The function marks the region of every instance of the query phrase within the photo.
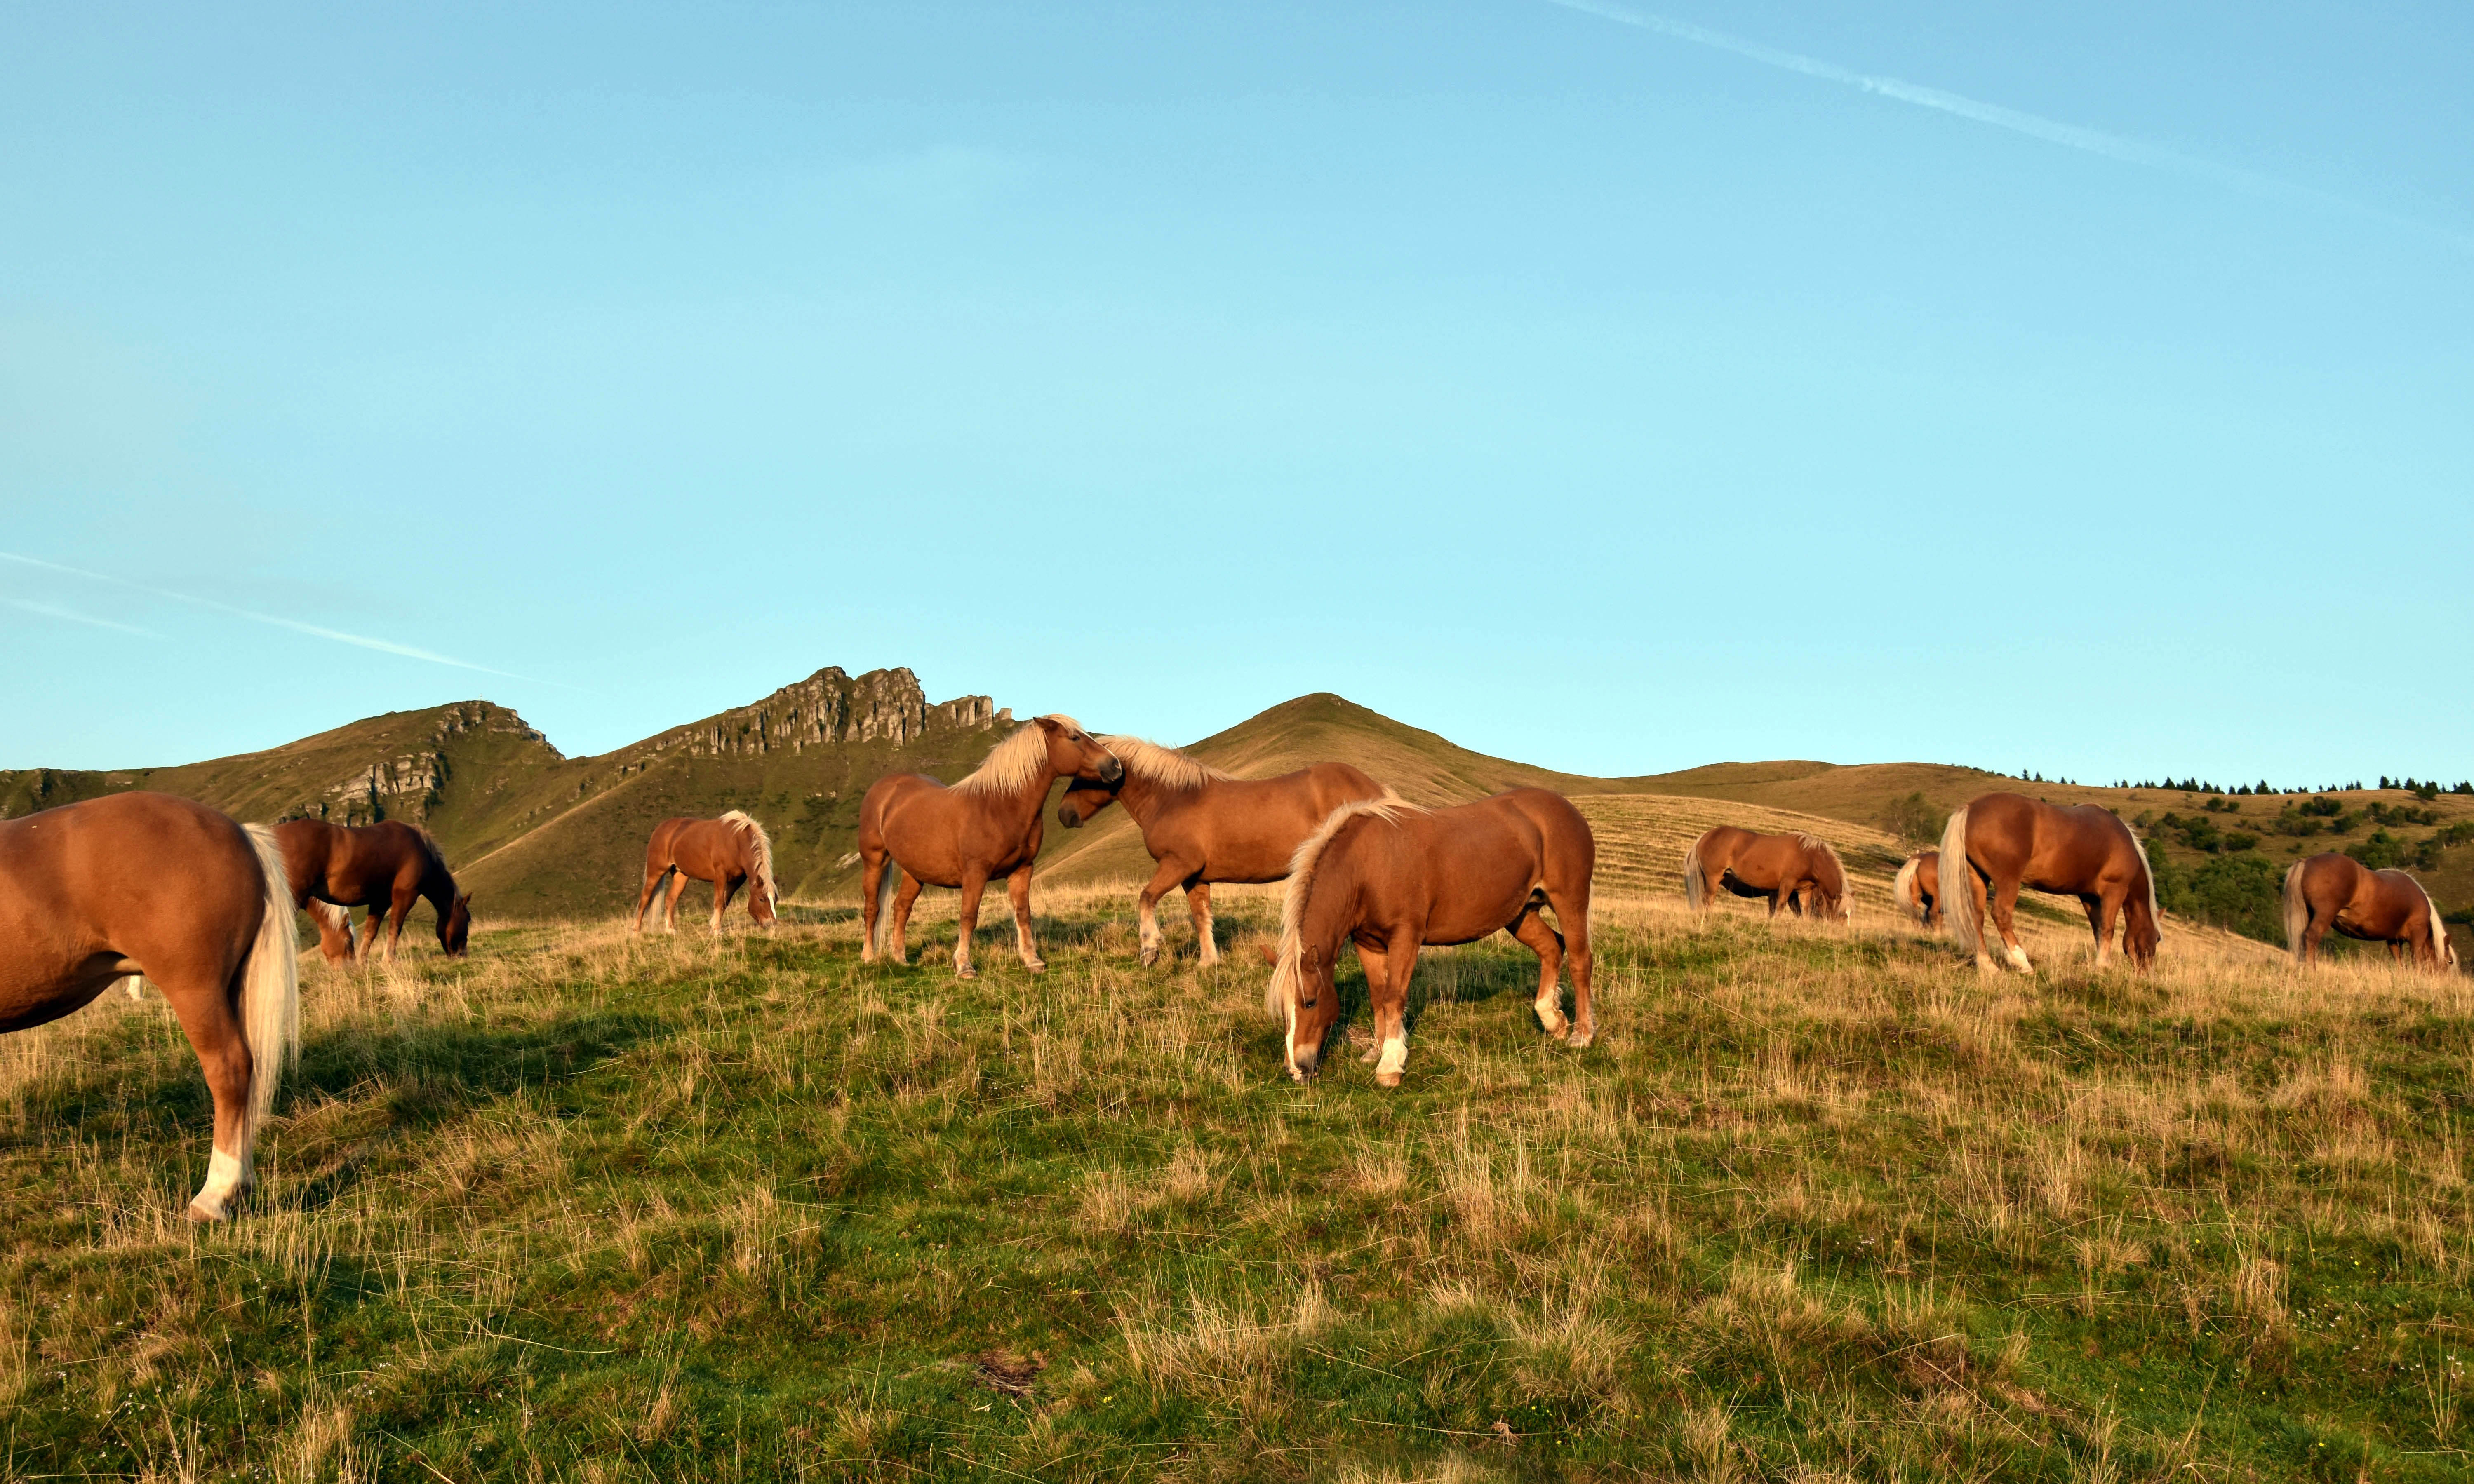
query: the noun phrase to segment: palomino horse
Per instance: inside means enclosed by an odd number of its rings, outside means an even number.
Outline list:
[[[2312,856],[2290,867],[2283,884],[2283,916],[2289,946],[2297,964],[2316,962],[2320,943],[2329,930],[2356,940],[2387,943],[2393,959],[2411,950],[2416,965],[2443,971],[2455,968],[2457,957],[2439,912],[2424,888],[2407,872],[2392,869],[2372,871],[2347,855],[2332,852]]]
[[[364,826],[345,826],[315,820],[293,820],[275,826],[275,835],[282,850],[296,902],[320,922],[323,949],[331,962],[337,958],[330,933],[339,928],[347,957],[351,946],[349,906],[368,908],[359,953],[366,956],[392,911],[386,956],[391,962],[413,902],[426,898],[434,909],[439,945],[449,957],[465,954],[469,939],[471,893],[459,893],[435,840],[424,829],[393,820]]]
[[[1930,928],[1939,924],[1943,915],[1939,904],[1938,851],[1929,850],[1912,853],[1898,871],[1892,885],[1892,898],[1898,910],[1917,916],[1924,926]]]
[[[1405,1008],[1410,981],[1422,945],[1467,944],[1503,928],[1539,956],[1541,975],[1534,1006],[1542,1027],[1577,1049],[1593,1040],[1589,905],[1596,847],[1589,824],[1567,800],[1545,790],[1521,787],[1469,804],[1428,810],[1390,799],[1349,802],[1335,810],[1295,852],[1287,885],[1277,963],[1266,993],[1267,1010],[1287,1019],[1286,1065],[1299,1082],[1316,1072],[1324,1040],[1340,1010],[1333,976],[1342,941],[1355,941],[1366,972],[1378,1042],[1367,1055],[1380,1086],[1398,1087],[1406,1060]],[[1560,1007],[1559,976],[1568,951],[1574,988],[1574,1014],[1568,1021]],[[1563,933],[1545,923],[1540,908],[1552,907]]]
[[[1007,876],[1022,963],[1034,972],[1044,969],[1031,937],[1030,892],[1032,866],[1044,837],[1042,817],[1048,791],[1058,778],[1111,784],[1124,778],[1124,765],[1070,717],[1050,714],[1025,724],[992,749],[978,770],[950,787],[922,775],[890,775],[873,783],[862,800],[858,831],[862,869],[863,963],[884,955],[907,965],[906,929],[916,898],[925,884],[961,891],[956,957],[958,978],[976,978],[970,955],[982,896],[991,877]],[[889,898],[892,910],[885,941],[880,943],[879,930]]]
[[[2022,887],[2079,898],[2095,936],[2097,965],[2109,962],[2117,916],[2122,917],[2122,948],[2140,969],[2151,968],[2161,936],[2151,871],[2141,843],[2115,815],[2097,805],[2054,806],[2009,792],[1981,795],[1952,814],[1939,848],[1938,862],[1953,871],[1939,900],[1952,926],[1981,970],[1995,969],[1984,925],[1988,906],[2010,966],[2025,973],[2034,970],[2014,931],[2014,909]]]
[[[1814,915],[1851,919],[1852,905],[1845,870],[1833,849],[1816,836],[1761,834],[1733,826],[1717,826],[1704,833],[1687,851],[1683,868],[1686,900],[1694,911],[1704,910],[1720,887],[1736,896],[1768,899],[1771,918],[1784,905],[1800,915],[1809,909]]]
[[[716,820],[683,817],[663,821],[652,831],[644,860],[643,885],[632,930],[641,932],[648,904],[667,876],[671,881],[665,904],[664,931],[675,931],[676,907],[690,878],[713,882],[714,892],[711,922],[713,931],[719,934],[727,905],[741,886],[753,882],[748,910],[751,921],[768,929],[775,923],[777,896],[769,840],[760,824],[740,810],[730,810]]]
[[[281,1066],[297,1054],[299,1009],[292,898],[271,830],[239,825],[205,805],[157,793],[131,792],[70,804],[0,824],[0,1032],[27,1029],[85,1006],[114,981],[140,973],[158,987],[199,1057],[214,1104],[214,1137],[206,1181],[186,1209],[192,1221],[226,1220],[235,1196],[253,1184],[255,1132],[271,1107]]]
[[[1122,802],[1158,868],[1138,897],[1141,963],[1154,964],[1163,945],[1155,907],[1167,891],[1182,885],[1194,923],[1202,967],[1218,964],[1209,895],[1212,882],[1263,883],[1286,878],[1298,846],[1343,802],[1389,798],[1391,792],[1357,768],[1344,763],[1323,763],[1269,779],[1241,780],[1167,748],[1129,736],[1104,736],[1098,741],[1125,766],[1122,781],[1115,785],[1076,783],[1065,792],[1056,818],[1065,828],[1078,828],[1112,802]]]

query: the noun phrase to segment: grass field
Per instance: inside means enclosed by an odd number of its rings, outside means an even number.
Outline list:
[[[517,1480],[934,1478],[2456,1479],[2474,1467],[2463,1359],[2474,1333],[2466,1158],[2474,1030],[2470,984],[2355,965],[2303,977],[2221,936],[2171,932],[2158,974],[2095,973],[2067,923],[2030,922],[2038,977],[1983,980],[1864,897],[1855,925],[1768,924],[1735,903],[1700,925],[1663,897],[1600,902],[1600,1044],[1573,1054],[1539,1035],[1527,1004],[1532,961],[1499,938],[1421,964],[1407,1086],[1387,1094],[1347,1056],[1312,1086],[1288,1084],[1261,1000],[1268,893],[1223,893],[1229,965],[1135,967],[1129,910],[1119,889],[1042,890],[1047,974],[1026,976],[993,931],[966,986],[945,965],[861,967],[848,912],[807,908],[779,935],[633,941],[607,924],[497,929],[451,965],[424,945],[391,969],[307,971],[305,1057],[260,1148],[265,1189],[245,1220],[200,1232],[178,1219],[205,1166],[206,1101],[193,1060],[158,1004],[111,996],[58,1026],[0,1040],[0,1473],[12,1478]],[[950,898],[933,895],[927,945],[950,948]]]

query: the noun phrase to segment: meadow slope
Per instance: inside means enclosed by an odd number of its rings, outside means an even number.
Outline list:
[[[951,895],[928,898],[920,966],[861,966],[847,910],[807,906],[781,934],[633,940],[605,922],[483,934],[473,960],[307,972],[307,1048],[260,1152],[267,1187],[247,1220],[201,1233],[177,1217],[204,1164],[206,1105],[192,1058],[159,1004],[110,997],[63,1023],[0,1041],[0,1471],[13,1477],[611,1480],[694,1478],[2452,1479],[2468,1471],[2462,1348],[2474,1326],[2467,1165],[2474,1008],[2468,982],[2351,967],[2297,977],[2254,946],[2175,929],[2155,976],[2092,972],[2073,923],[2028,922],[2038,977],[1984,979],[1863,897],[1853,926],[1766,922],[1739,902],[1696,924],[1664,896],[1600,900],[1600,1044],[1577,1054],[1541,1038],[1528,1009],[1532,961],[1498,938],[1420,964],[1407,1086],[1388,1094],[1346,1056],[1312,1086],[1289,1084],[1260,1001],[1272,894],[1225,893],[1231,962],[1204,972],[1173,928],[1174,960],[1138,969],[1120,882],[1040,895],[1049,973],[1026,976],[991,933],[976,984],[950,978]]]

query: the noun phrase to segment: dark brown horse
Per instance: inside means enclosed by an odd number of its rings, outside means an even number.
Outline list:
[[[193,1221],[226,1220],[235,1196],[252,1185],[255,1132],[271,1107],[281,1067],[298,1050],[298,1007],[293,906],[279,850],[264,826],[244,826],[202,804],[154,792],[105,796],[0,824],[0,1033],[36,1026],[84,1007],[115,981],[138,974],[155,982],[199,1057],[214,1104],[214,1137],[206,1178],[186,1210]]]
[[[684,817],[663,821],[652,832],[644,860],[643,884],[632,930],[641,932],[648,904],[666,876],[671,881],[665,904],[664,931],[674,931],[677,903],[691,878],[713,882],[712,930],[719,933],[727,905],[741,886],[753,882],[748,911],[752,922],[768,928],[775,924],[777,897],[769,840],[761,826],[742,811],[730,810],[716,820]]]
[[[1098,739],[1125,767],[1116,785],[1076,782],[1065,794],[1056,815],[1063,827],[1078,828],[1112,802],[1122,802],[1158,868],[1138,897],[1141,963],[1154,964],[1163,943],[1155,913],[1158,900],[1172,888],[1184,888],[1203,967],[1219,963],[1210,906],[1211,882],[1262,883],[1285,879],[1297,849],[1341,803],[1392,797],[1388,790],[1352,765],[1327,762],[1268,779],[1242,780],[1163,747],[1133,737],[1106,736]]]
[[[907,965],[906,929],[913,904],[924,884],[958,889],[961,894],[955,963],[958,978],[975,978],[970,955],[982,896],[990,878],[1007,876],[1022,963],[1035,972],[1045,968],[1032,942],[1029,898],[1032,866],[1043,839],[1043,812],[1049,790],[1058,778],[1114,784],[1124,777],[1123,765],[1070,717],[1050,714],[1024,724],[992,750],[978,770],[950,787],[922,775],[887,775],[869,787],[861,806],[859,844],[862,864],[863,963],[883,955]],[[882,943],[878,932],[890,900],[889,929]]]
[[[2097,805],[2054,806],[2010,792],[1982,794],[1955,812],[1947,825],[1937,856],[1947,879],[1940,900],[1952,928],[1984,972],[1995,969],[1984,925],[1988,910],[2009,965],[2023,972],[2034,971],[2014,929],[2014,910],[2022,887],[2078,898],[2095,935],[2097,965],[2109,963],[2117,917],[2122,919],[2122,948],[2140,969],[2151,968],[2161,935],[2151,870],[2140,842],[2116,816]]]
[[[350,947],[350,919],[340,908],[367,907],[359,953],[365,957],[392,911],[386,956],[391,961],[414,901],[427,899],[434,909],[439,945],[449,956],[461,956],[468,949],[471,894],[459,892],[434,839],[424,829],[393,820],[364,826],[345,826],[315,820],[293,820],[276,826],[297,903],[320,921],[323,949],[334,959],[329,931],[340,927],[345,946]],[[312,903],[324,903],[335,912],[323,914]]]
[[[1916,915],[1927,928],[1937,927],[1944,918],[1939,905],[1938,850],[1928,850],[1911,854],[1901,867],[1893,880],[1892,898],[1898,911]]]
[[[1684,885],[1688,905],[1697,912],[1706,909],[1721,887],[1734,895],[1768,900],[1771,918],[1784,905],[1795,913],[1847,919],[1853,915],[1845,870],[1831,846],[1811,834],[1763,834],[1722,825],[1704,833],[1688,850],[1684,863]]]
[[[2392,960],[2410,951],[2418,966],[2442,971],[2454,969],[2458,960],[2438,906],[2419,883],[2403,870],[2371,870],[2347,855],[2332,852],[2312,856],[2290,867],[2283,885],[2283,917],[2290,949],[2298,964],[2316,963],[2322,939],[2330,929],[2346,938],[2388,944]]]
[[[1355,941],[1367,977],[1377,1044],[1367,1053],[1380,1086],[1397,1087],[1407,1059],[1405,1014],[1409,985],[1422,945],[1467,944],[1505,929],[1539,956],[1541,976],[1534,1007],[1543,1028],[1577,1049],[1593,1039],[1589,907],[1596,847],[1589,825],[1568,801],[1549,791],[1523,788],[1460,806],[1427,810],[1391,800],[1355,802],[1337,808],[1295,852],[1285,898],[1278,958],[1266,996],[1267,1010],[1286,1019],[1286,1065],[1299,1082],[1313,1075],[1339,1008],[1333,974],[1342,942]],[[1574,988],[1574,1013],[1568,1021],[1560,1007],[1560,973],[1568,954]],[[1551,907],[1563,931],[1547,924],[1540,909]]]

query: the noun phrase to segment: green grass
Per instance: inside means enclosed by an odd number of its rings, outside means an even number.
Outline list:
[[[245,1220],[201,1233],[177,1218],[205,1166],[206,1104],[193,1060],[157,1002],[107,1001],[56,1028],[0,1041],[0,1468],[8,1478],[1370,1478],[2451,1479],[2468,1472],[2462,1355],[2474,1331],[2465,1160],[2474,1029],[2465,983],[2348,968],[2306,979],[2228,959],[2169,960],[2155,979],[2095,974],[2049,937],[2038,980],[1977,980],[1940,945],[1870,918],[1849,931],[1722,915],[1699,928],[1660,903],[1601,907],[1601,1043],[1574,1054],[1536,1032],[1528,956],[1499,940],[1423,964],[1407,1086],[1386,1094],[1351,1056],[1304,1088],[1284,1080],[1250,938],[1224,969],[1137,969],[1120,902],[1056,895],[1036,979],[988,932],[980,979],[858,965],[847,917],[817,914],[779,936],[631,942],[601,927],[489,932],[463,965],[411,951],[394,971],[309,973],[305,1058],[260,1149],[265,1190]],[[1223,935],[1260,934],[1263,898],[1223,902]]]

